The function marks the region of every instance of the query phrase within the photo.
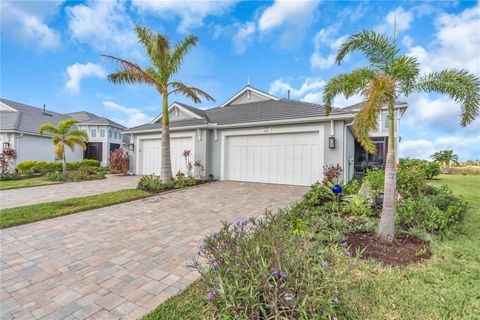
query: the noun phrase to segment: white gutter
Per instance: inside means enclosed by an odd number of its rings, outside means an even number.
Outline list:
[[[346,131],[348,126],[352,126],[353,125],[353,121],[344,126],[344,130],[343,139],[344,140],[343,147],[343,155],[344,167],[343,165],[344,171],[344,181],[345,185],[348,181],[347,181],[349,173],[350,168],[349,167],[348,159],[346,159],[346,144],[347,146],[346,139]],[[348,168],[348,170],[344,170],[347,168]]]
[[[354,113],[347,113],[345,114],[335,115],[315,117],[302,118],[294,119],[274,120],[254,122],[239,123],[220,125],[213,123],[197,126],[180,127],[176,127],[170,128],[170,131],[175,131],[202,128],[214,129],[233,128],[253,127],[260,126],[267,126],[278,125],[291,124],[308,123],[325,121],[332,120],[340,120],[351,119],[354,115]],[[156,129],[144,130],[132,131],[128,131],[127,134],[133,133],[137,133],[160,132],[162,128],[157,128]]]

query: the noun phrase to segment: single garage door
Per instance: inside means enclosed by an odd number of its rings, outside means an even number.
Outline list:
[[[225,169],[225,179],[228,180],[298,185],[311,185],[320,179],[323,162],[323,157],[320,148],[320,137],[318,132],[239,136],[231,136],[226,138]]]
[[[140,153],[140,174],[147,175],[151,174],[160,175],[161,169],[161,139],[146,139],[141,141],[139,155]],[[193,155],[193,140],[192,137],[181,137],[176,138],[171,138],[170,143],[172,170],[173,176],[179,171],[186,172],[184,156],[183,155],[184,150],[191,150]],[[193,156],[192,157],[191,156],[193,162]]]

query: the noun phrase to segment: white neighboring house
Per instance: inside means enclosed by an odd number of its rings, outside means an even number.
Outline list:
[[[38,129],[42,124],[49,123],[56,126],[60,121],[68,119],[74,118],[80,121],[79,127],[89,133],[90,141],[86,153],[80,147],[76,145],[73,152],[66,148],[66,157],[68,162],[74,162],[89,158],[98,160],[103,164],[107,164],[109,151],[122,146],[124,138],[120,131],[125,129],[125,127],[108,119],[102,118],[90,113],[82,112],[71,114],[63,114],[46,109],[39,108],[6,99],[0,99],[0,147],[5,148],[9,147],[16,150],[17,156],[15,161],[15,165],[23,161],[29,160],[53,162],[56,161],[54,153],[54,146],[51,140],[52,135],[46,131],[42,137],[39,133]],[[91,150],[101,145],[101,151],[96,153]],[[100,136],[102,128],[105,132],[104,137]],[[97,130],[92,138],[93,129]]]
[[[382,111],[379,117],[378,131],[371,134],[378,151],[377,155],[368,155],[353,137],[352,122],[356,113],[361,108],[360,104],[344,108],[334,108],[329,116],[324,115],[323,105],[288,99],[283,99],[254,88],[248,85],[219,107],[203,110],[181,103],[175,102],[171,104],[169,111],[171,138],[171,158],[173,175],[179,171],[185,172],[185,162],[181,154],[188,148],[192,153],[192,161],[201,161],[205,166],[205,175],[213,174],[215,179],[224,180],[302,185],[309,185],[322,179],[324,165],[340,164],[344,170],[343,178],[346,183],[355,173],[362,174],[370,167],[384,167],[386,156],[386,146],[388,138],[387,110]],[[123,131],[130,136],[131,173],[140,175],[160,173],[161,163],[161,114],[150,123]],[[395,107],[395,140],[397,148],[400,137],[399,123],[400,119],[407,107],[407,103],[398,103]]]

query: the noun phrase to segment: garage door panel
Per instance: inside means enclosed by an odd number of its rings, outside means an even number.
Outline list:
[[[322,165],[320,147],[320,138],[318,132],[308,132],[306,133],[274,134],[268,135],[237,136],[227,137],[226,141],[225,168],[225,179],[232,180],[303,185],[308,185],[313,183],[319,179]]]
[[[146,139],[141,141],[140,168],[140,174],[148,175],[151,174],[160,175],[161,169],[161,139]],[[184,150],[190,150],[193,152],[193,139],[190,137],[179,137],[177,138],[173,137],[170,141],[170,147],[172,171],[174,175],[179,171],[186,172],[186,165],[183,156]],[[191,157],[192,162],[194,161],[193,154]]]

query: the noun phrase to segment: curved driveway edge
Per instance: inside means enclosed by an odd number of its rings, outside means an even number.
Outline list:
[[[0,208],[2,209],[28,205],[68,199],[99,194],[127,189],[133,189],[137,187],[139,176],[126,176],[108,175],[107,179],[76,182],[72,182],[24,188],[5,190],[0,191]]]
[[[2,254],[1,259],[1,319],[19,318],[24,319],[135,319],[152,310],[159,304],[182,289],[196,278],[197,274],[184,265],[193,256],[205,235],[220,228],[222,219],[232,221],[250,216],[261,216],[266,208],[285,207],[298,200],[307,191],[306,187],[235,182],[216,182],[148,198],[2,230],[1,235]]]

